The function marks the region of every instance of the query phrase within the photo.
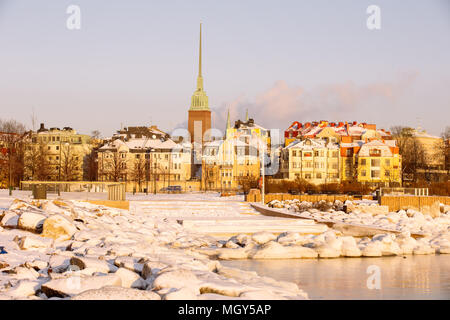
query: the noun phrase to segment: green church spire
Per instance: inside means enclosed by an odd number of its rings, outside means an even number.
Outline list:
[[[202,67],[202,24],[200,24],[200,31],[199,54],[199,68],[197,80],[197,88],[193,95],[191,99],[191,105],[190,110],[209,110],[209,101],[203,86]]]

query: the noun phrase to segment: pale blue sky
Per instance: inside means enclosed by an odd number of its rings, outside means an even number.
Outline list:
[[[287,128],[292,121],[329,120],[353,120],[377,123],[379,127],[387,128],[398,124],[423,127],[437,135],[450,123],[450,2],[446,0],[414,1],[344,0],[340,1],[188,0],[143,1],[107,0],[0,0],[0,119],[16,118],[31,127],[30,116],[34,107],[38,122],[45,122],[48,127],[72,126],[80,132],[88,133],[97,128],[106,136],[123,126],[156,124],[167,130],[186,122],[191,94],[195,88],[198,56],[198,26],[202,20],[204,33],[203,46],[205,88],[209,97],[215,126],[222,130],[226,111],[230,107],[233,120],[244,117],[246,108],[258,123],[270,128]],[[69,31],[66,27],[66,8],[71,4],[80,5],[82,17],[81,30]],[[366,9],[371,3],[381,7],[381,30],[371,31],[366,28]]]

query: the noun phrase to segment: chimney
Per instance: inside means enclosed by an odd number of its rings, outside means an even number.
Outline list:
[[[338,127],[340,127],[344,126],[344,123],[343,122],[339,122],[338,125]]]

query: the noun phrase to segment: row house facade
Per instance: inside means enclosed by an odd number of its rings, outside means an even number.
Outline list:
[[[185,182],[191,179],[191,144],[177,144],[161,131],[151,127],[150,134],[144,130],[139,134],[127,132],[120,132],[107,141],[97,151],[98,181],[110,181],[125,182],[127,186],[127,190],[141,192],[160,191],[161,188],[168,187],[172,185],[181,185]],[[157,130],[161,134],[156,134]]]
[[[344,137],[340,145],[341,167],[341,181],[356,181],[374,186],[401,186],[402,182],[401,165],[401,157],[395,140],[385,140],[387,141],[378,140],[364,141],[360,140],[351,142],[351,139]]]
[[[355,181],[374,186],[401,186],[401,156],[394,140],[353,140],[350,136],[343,136],[340,143],[332,141],[328,138],[307,138],[303,140],[296,140],[283,149],[281,155],[281,177],[285,179],[294,180],[299,178],[315,184],[337,183],[345,181]]]
[[[339,171],[340,161],[339,152],[339,144],[320,139],[306,139],[304,140],[297,140],[291,143],[288,147],[284,148],[281,154],[281,176],[285,179],[291,180],[300,179],[304,179],[314,184],[335,183],[340,182]]]
[[[89,135],[79,134],[73,129],[69,127],[46,129],[42,123],[36,132],[31,131],[26,134],[24,141],[25,148],[24,155],[24,180],[28,180],[41,181],[45,180],[52,181],[79,181],[84,180],[86,172],[87,163],[92,151],[92,140]]]
[[[258,179],[260,175],[260,162],[258,149],[253,147],[251,143],[247,143],[237,138],[231,138],[229,139],[213,141],[205,145],[204,152],[202,158],[202,190],[237,190],[242,182],[247,179],[252,180]]]

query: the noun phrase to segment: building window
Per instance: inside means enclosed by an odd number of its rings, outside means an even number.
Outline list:
[[[366,170],[362,170],[361,172],[361,176],[364,177],[366,177]]]
[[[386,166],[390,166],[390,159],[385,159],[385,164]]]
[[[385,170],[385,177],[390,177],[390,171],[389,170]]]
[[[317,179],[321,179],[322,177],[321,173],[317,173],[316,176]]]
[[[371,159],[371,166],[374,167],[379,167],[380,165],[380,159]]]
[[[372,170],[371,173],[371,178],[380,178],[380,171],[378,170]]]
[[[366,159],[361,159],[360,164],[363,166],[367,165],[366,164]]]

